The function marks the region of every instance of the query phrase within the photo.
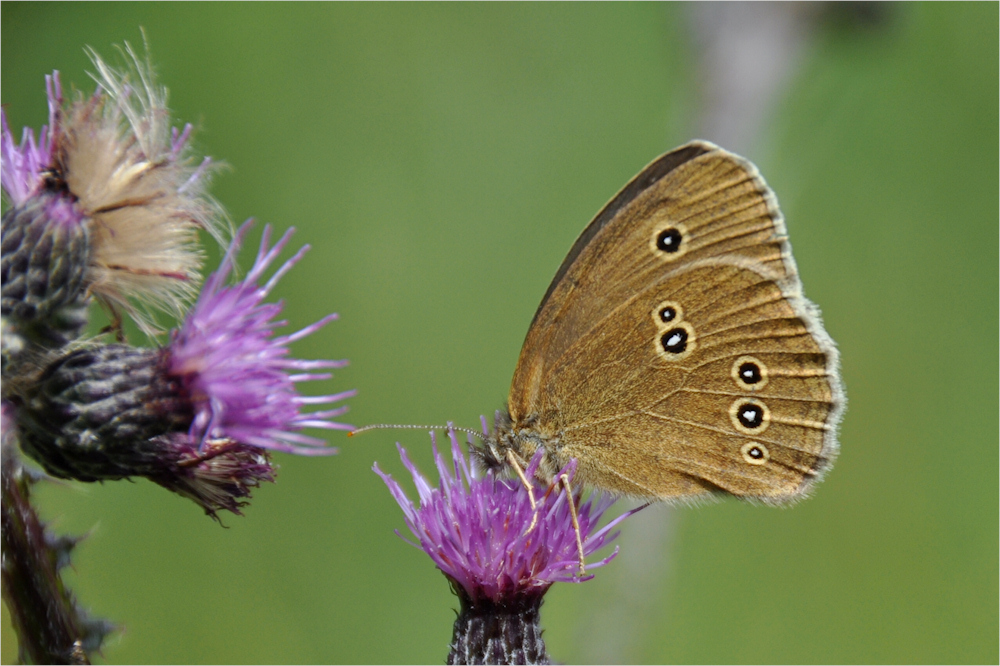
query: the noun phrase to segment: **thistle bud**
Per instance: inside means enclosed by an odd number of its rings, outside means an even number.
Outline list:
[[[53,476],[91,481],[147,476],[158,468],[159,448],[158,437],[174,431],[185,431],[190,423],[192,411],[178,382],[164,371],[164,351],[113,344],[75,350],[51,363],[28,391],[23,408],[19,412],[23,448]]]
[[[71,197],[64,192],[46,191],[9,209],[3,216],[2,227],[2,311],[3,317],[12,317],[25,324],[52,317],[59,309],[79,298],[84,290],[89,261],[89,233],[82,214],[77,210]]]

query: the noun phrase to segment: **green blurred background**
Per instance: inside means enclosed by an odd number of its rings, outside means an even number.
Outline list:
[[[233,216],[300,229],[294,240],[315,247],[278,288],[297,327],[336,309],[342,319],[297,346],[300,356],[351,359],[327,389],[358,387],[350,422],[457,423],[471,427],[502,404],[527,325],[565,251],[598,208],[653,157],[693,137],[701,95],[688,7],[656,4],[463,5],[362,4],[32,4],[2,3],[2,98],[14,131],[46,122],[43,75],[59,68],[64,80],[90,92],[85,44],[115,62],[114,43],[142,43],[142,26],[177,119],[196,123],[198,148],[230,164],[212,189]],[[828,330],[840,346],[849,401],[838,464],[813,498],[785,511],[728,501],[698,508],[651,507],[645,518],[669,525],[659,548],[640,552],[626,524],[619,558],[587,585],[557,585],[548,596],[542,619],[552,657],[567,662],[998,662],[998,4],[894,5],[878,20],[819,19],[793,77],[773,106],[750,155],[780,197],[808,296],[822,306]],[[244,518],[228,517],[223,530],[194,505],[147,482],[46,485],[37,491],[43,513],[60,532],[89,533],[67,578],[84,606],[125,626],[103,650],[107,663],[442,662],[457,603],[429,559],[393,535],[403,517],[370,465],[403,474],[393,443],[399,439],[429,471],[427,435],[406,431],[331,438],[342,454],[321,460],[279,456],[279,483],[259,490]],[[17,647],[4,609],[2,658],[11,664]],[[629,638],[610,655],[603,640],[621,626]]]

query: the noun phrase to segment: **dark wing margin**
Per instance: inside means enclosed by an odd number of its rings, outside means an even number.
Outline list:
[[[576,240],[551,282],[532,320],[532,326],[557,285],[582,251],[590,242],[623,208],[665,176],[682,165],[706,153],[720,149],[708,141],[693,141],[656,159],[632,179],[597,215]]]

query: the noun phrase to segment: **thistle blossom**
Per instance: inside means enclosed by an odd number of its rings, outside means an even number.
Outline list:
[[[540,608],[544,594],[555,581],[580,582],[591,579],[593,574],[579,574],[579,556],[570,503],[576,504],[584,555],[589,556],[618,537],[614,529],[637,509],[624,514],[598,529],[597,524],[614,500],[606,496],[580,504],[580,493],[571,496],[555,485],[548,488],[534,479],[542,454],[536,454],[525,471],[532,484],[537,507],[532,508],[531,497],[521,480],[499,479],[491,468],[482,474],[464,457],[454,430],[450,430],[451,465],[438,452],[435,434],[431,433],[433,454],[441,481],[436,488],[421,474],[402,448],[396,445],[417,489],[419,508],[410,501],[398,482],[375,466],[374,471],[379,474],[402,509],[408,527],[423,549],[450,581],[462,605],[455,623],[447,664],[472,663],[502,664],[549,663],[540,625]],[[617,554],[617,548],[609,556],[585,566],[588,571],[607,565]],[[560,472],[571,480],[577,467],[573,460]]]
[[[64,102],[58,72],[46,77],[50,124],[42,128],[37,142],[33,131],[25,128],[20,145],[15,142],[4,110],[0,130],[0,181],[11,207],[3,217],[4,277],[4,315],[13,315],[19,301],[27,298],[31,307],[19,309],[22,319],[45,317],[62,305],[93,295],[113,309],[127,311],[146,332],[156,332],[150,308],[164,310],[178,316],[197,291],[203,257],[198,241],[198,229],[205,229],[221,242],[227,223],[221,208],[205,191],[212,164],[208,157],[198,163],[190,153],[191,125],[172,129],[166,103],[166,90],[155,83],[150,62],[141,60],[126,42],[124,53],[130,65],[120,73],[91,51],[98,87],[91,97]],[[65,233],[68,225],[75,231],[73,251],[49,251],[51,233]]]
[[[217,512],[223,509],[242,516],[241,508],[248,504],[252,491],[263,482],[275,482],[275,470],[267,451],[230,440],[211,440],[200,446],[188,436],[175,433],[155,439],[157,451],[147,477],[162,486],[197,503],[214,519],[219,520]]]
[[[580,576],[576,537],[566,493],[534,482],[534,493],[539,503],[536,525],[529,531],[535,515],[526,489],[520,480],[498,478],[491,469],[482,474],[465,458],[454,431],[449,431],[452,446],[450,466],[441,456],[432,432],[434,456],[440,479],[436,488],[421,474],[402,447],[398,447],[403,463],[412,476],[420,502],[417,508],[407,497],[398,482],[375,466],[374,470],[383,480],[402,509],[408,526],[422,548],[448,577],[457,582],[472,599],[487,599],[498,602],[523,594],[544,593],[555,581],[579,582],[593,578],[592,574]],[[598,530],[596,525],[614,500],[606,495],[579,505],[577,512],[584,552],[588,557],[618,536],[612,530],[630,514],[624,514]],[[616,556],[617,549],[607,557],[586,566],[588,571],[604,566]],[[533,479],[541,456],[535,455],[526,471],[527,478]],[[576,465],[572,462],[560,472],[572,480]]]
[[[274,337],[274,329],[286,322],[274,320],[282,310],[282,303],[263,303],[278,281],[310,247],[305,246],[277,270],[263,287],[256,284],[287,243],[294,229],[289,229],[273,248],[268,249],[271,227],[265,227],[256,262],[243,281],[229,287],[222,286],[231,270],[243,235],[249,227],[249,222],[240,229],[219,270],[208,278],[198,301],[179,330],[175,331],[169,344],[168,374],[179,379],[191,401],[194,415],[188,434],[199,440],[228,438],[247,445],[300,454],[329,454],[337,451],[326,447],[324,440],[301,434],[303,428],[353,430],[353,426],[331,421],[346,411],[346,406],[307,414],[300,411],[304,405],[336,403],[356,393],[351,391],[316,397],[300,396],[294,385],[303,381],[329,379],[330,374],[310,371],[343,367],[347,361],[289,359],[289,344],[312,334],[337,317],[331,314],[293,334]]]
[[[57,72],[46,78],[50,125],[42,127],[38,143],[31,128],[25,128],[21,144],[16,145],[4,110],[0,114],[0,179],[5,198],[12,204],[2,217],[2,310],[5,332],[5,352],[23,344],[22,334],[39,338],[46,343],[62,344],[79,334],[86,319],[82,309],[91,255],[90,235],[85,216],[71,195],[58,186],[54,174],[53,137],[59,127],[63,100],[60,80]],[[31,330],[38,321],[47,323],[39,330]],[[5,354],[5,362],[11,355]]]
[[[26,126],[23,130],[21,145],[16,144],[9,126],[5,108],[0,111],[0,173],[0,180],[4,192],[12,206],[20,206],[41,187],[44,181],[43,175],[52,163],[51,157],[49,128],[56,128],[63,103],[61,84],[58,71],[45,76],[46,88],[49,111],[49,124],[41,128],[39,139],[36,144],[34,131]]]

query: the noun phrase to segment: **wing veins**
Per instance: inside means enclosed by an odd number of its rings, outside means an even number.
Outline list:
[[[763,214],[757,214],[747,219],[743,219],[727,220],[727,218],[752,209],[760,205],[760,201],[748,203],[740,208],[717,215],[711,221],[703,223],[703,227],[712,227],[705,230],[705,235],[717,234],[733,227],[739,226],[755,219],[766,219],[773,227],[774,223],[774,218],[769,210]],[[787,240],[787,237],[775,235],[775,239]],[[710,208],[705,211],[712,211],[716,209]],[[716,223],[725,221],[719,225]],[[715,208],[721,208],[720,205]]]
[[[701,362],[693,366],[682,366],[686,369],[690,367],[689,374],[710,364],[724,359],[735,358],[748,354],[747,350],[740,350],[740,351],[725,354],[708,358]],[[798,355],[813,355],[806,352],[761,352],[771,354]],[[802,375],[812,377],[827,377],[830,375],[821,367],[816,374]],[[774,376],[791,377],[795,377],[800,375],[786,374],[774,374]],[[752,349],[749,353],[755,353]]]
[[[753,179],[745,172],[739,179],[734,182],[727,182],[708,188],[702,187],[697,195],[689,196],[687,200],[689,204],[697,204],[721,192],[738,187],[749,181],[753,183]],[[729,168],[728,173],[741,169],[737,164],[736,168]],[[759,190],[754,182],[756,191],[760,194],[763,195]],[[677,221],[685,221],[694,215],[688,217]],[[689,183],[695,178],[688,178],[686,182]],[[717,172],[721,167],[716,167]],[[730,164],[726,166],[732,166],[732,162]]]
[[[696,217],[711,215],[711,220],[700,225],[707,228],[716,223],[759,206],[763,200],[749,202],[739,208],[732,210],[726,210],[717,214],[712,214],[717,210],[721,211],[722,207],[720,204],[696,212],[678,221],[685,222]],[[705,231],[705,235],[717,234],[730,228],[744,224],[754,219],[766,219],[773,227],[774,219],[769,210],[766,214],[758,214],[749,219],[738,219],[721,225]]]
[[[761,322],[753,322],[749,324],[742,324],[718,330],[699,336],[702,341],[709,338],[725,333],[752,326]],[[769,334],[768,338],[779,337],[792,337],[804,335],[812,337],[807,328],[803,327],[803,331],[777,335],[773,333]],[[803,323],[801,318],[797,317],[788,317],[767,319],[761,321],[793,321]]]
[[[679,419],[643,409],[621,414],[564,428],[563,432],[569,432],[610,422],[641,414],[649,416],[657,420],[666,421],[702,429],[729,437],[743,437],[764,443],[816,457],[821,457],[819,453],[797,447],[772,439],[761,437],[752,437],[738,433],[731,433],[719,428],[695,422]],[[678,445],[690,448],[697,448],[697,446],[681,440]],[[726,471],[719,468],[712,468],[721,471]]]
[[[752,229],[742,233],[722,238],[696,247],[692,247],[690,252],[701,251],[727,241],[739,239],[751,235],[760,233],[764,229]],[[739,257],[739,253],[734,251],[726,254],[731,254]],[[762,244],[765,245],[769,242],[774,242],[772,241],[766,241]],[[771,220],[772,226],[773,224],[773,220]]]
[[[776,296],[763,298],[752,302],[746,302],[735,308],[724,312],[710,319],[705,320],[701,325],[710,324],[735,314],[761,306],[768,305],[777,302],[781,302],[785,300],[781,294]],[[745,289],[728,292],[725,296],[732,296]],[[703,310],[705,308],[699,308],[697,311]],[[707,333],[703,335],[710,335],[713,333]],[[771,319],[765,319],[762,321],[768,321]]]
[[[641,410],[641,413],[645,414],[659,420],[669,421],[680,424],[703,429],[730,437],[741,437],[770,444],[810,455],[816,455],[814,452],[794,447],[776,440],[755,436],[743,435],[742,433],[728,432],[723,429],[699,423],[679,419],[647,410]]]
[[[613,469],[597,459],[592,458],[588,460],[588,464],[595,464],[607,472],[642,490],[646,491],[652,497],[661,497],[661,494],[656,492],[651,488]]]
[[[687,387],[681,387],[676,391],[703,393],[703,394],[716,395],[739,397],[760,397],[761,399],[793,401],[798,402],[823,403],[829,403],[832,401],[828,399],[797,398],[791,397],[770,395],[764,396],[758,396],[741,392],[734,392],[711,390],[705,390]]]

